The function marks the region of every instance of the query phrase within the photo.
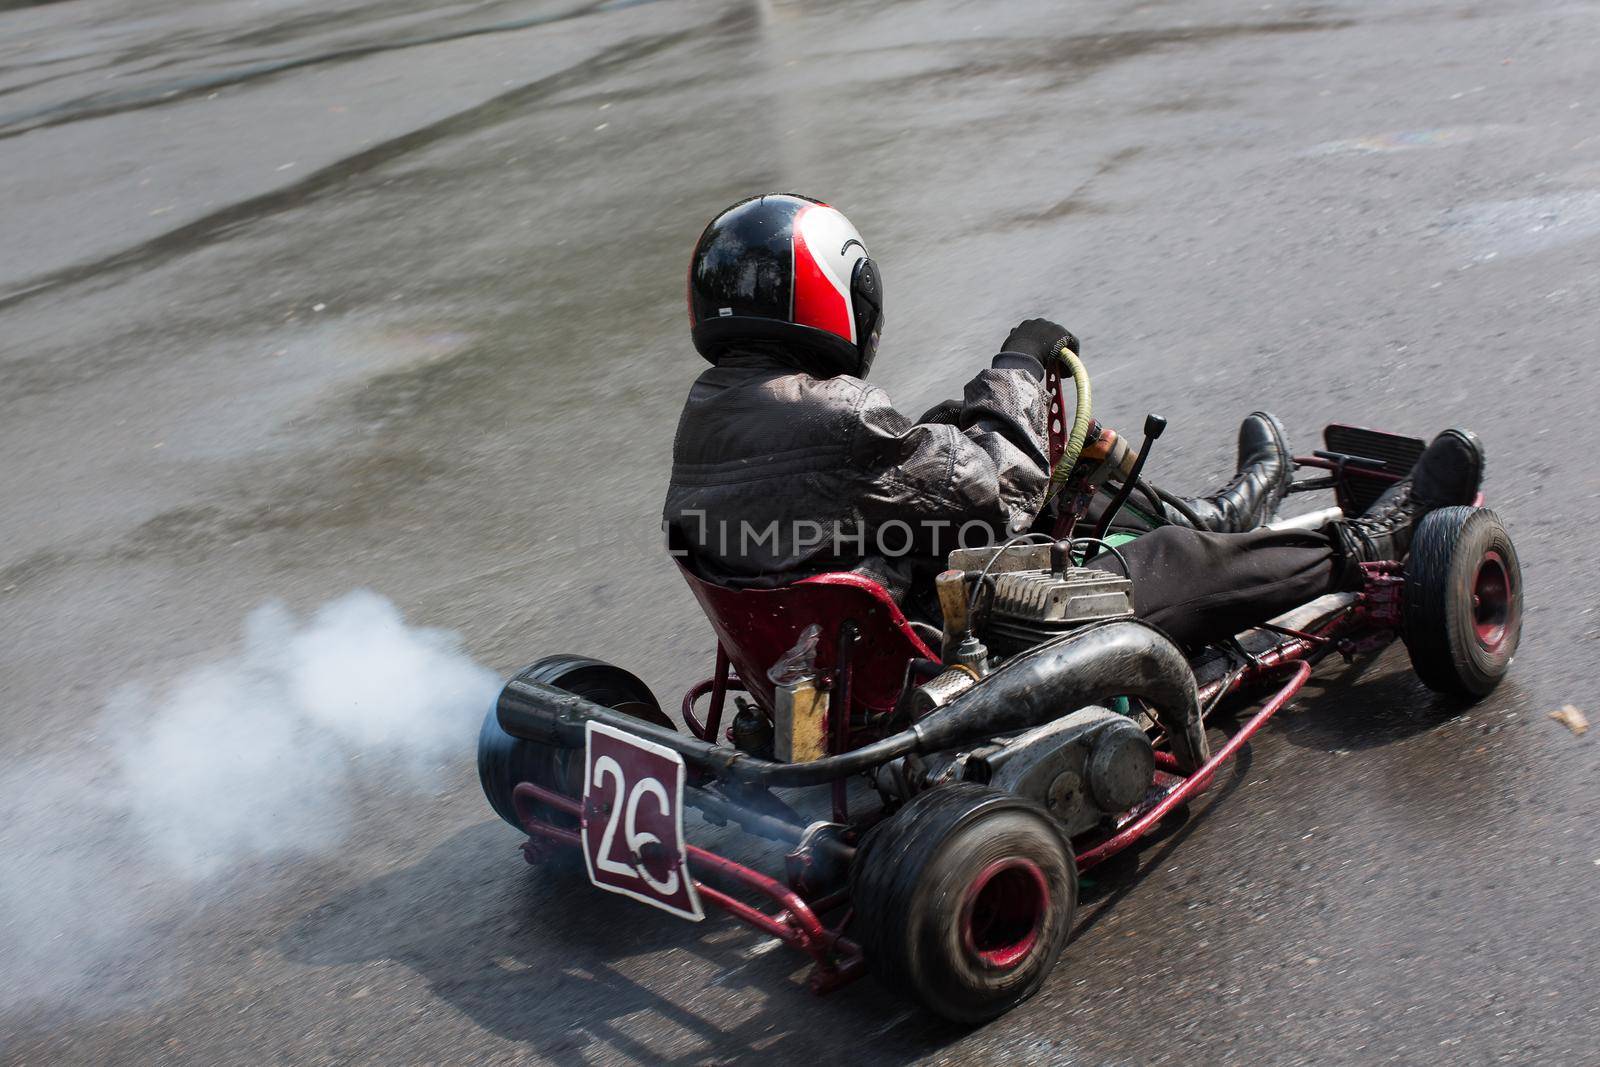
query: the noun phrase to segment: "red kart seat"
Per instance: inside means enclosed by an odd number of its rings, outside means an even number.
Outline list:
[[[853,573],[827,573],[774,589],[735,589],[714,584],[695,575],[678,559],[679,567],[733,666],[750,693],[770,713],[773,707],[773,687],[766,672],[795,645],[803,628],[815,622],[823,630],[816,661],[820,672],[831,670],[836,663],[839,627],[849,619],[859,627],[852,676],[852,704],[878,713],[893,710],[904,682],[907,663],[914,658],[938,658],[914,631],[885,589],[873,580]]]

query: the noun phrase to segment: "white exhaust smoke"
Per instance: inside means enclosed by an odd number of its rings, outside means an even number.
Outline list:
[[[279,603],[264,605],[249,616],[238,654],[184,674],[163,689],[127,688],[116,694],[103,712],[93,738],[67,756],[10,769],[0,781],[7,817],[0,827],[0,1009],[68,998],[99,970],[142,954],[142,924],[166,905],[192,897],[208,880],[242,861],[330,852],[354,830],[355,790],[362,782],[381,784],[402,799],[470,759],[477,724],[499,690],[500,678],[468,657],[454,634],[406,626],[396,606],[373,592],[348,593],[301,620]]]

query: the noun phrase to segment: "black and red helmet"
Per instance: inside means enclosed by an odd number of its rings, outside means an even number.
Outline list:
[[[857,230],[838,210],[812,198],[789,194],[771,194],[745,199],[722,212],[709,223],[696,245],[689,272],[688,298],[693,340],[699,352],[715,365],[727,348],[750,342],[778,343],[790,351],[805,369],[823,378],[841,374],[866,375],[876,351],[883,320],[881,278]]]

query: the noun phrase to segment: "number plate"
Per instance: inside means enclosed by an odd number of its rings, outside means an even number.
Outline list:
[[[681,756],[671,749],[592,720],[586,726],[586,765],[581,825],[582,842],[590,881],[597,887],[634,898],[695,922],[703,918],[703,911],[688,870],[682,824],[682,798],[686,770]]]

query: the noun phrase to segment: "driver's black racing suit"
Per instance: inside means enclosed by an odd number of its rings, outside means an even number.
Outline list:
[[[896,410],[884,390],[849,375],[822,379],[797,371],[773,354],[755,350],[726,356],[694,382],[678,427],[664,518],[671,537],[705,578],[732,586],[771,587],[824,571],[854,569],[878,579],[913,614],[948,551],[960,545],[993,544],[1030,528],[1046,496],[1048,475],[1045,387],[1033,371],[1001,366],[980,371],[965,387],[963,399],[940,405],[915,422]],[[1167,525],[1121,547],[1133,580],[1136,611],[1188,647],[1219,641],[1334,589],[1341,569],[1334,539],[1320,532],[1258,530],[1216,534]],[[1121,564],[1107,554],[1089,565],[1115,571]]]

